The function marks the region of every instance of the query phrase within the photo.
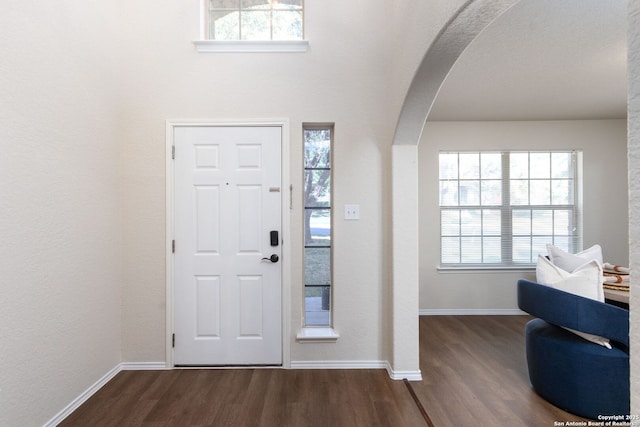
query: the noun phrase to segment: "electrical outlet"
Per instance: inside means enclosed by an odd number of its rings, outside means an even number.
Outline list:
[[[347,220],[359,220],[360,218],[360,206],[356,204],[348,204],[344,205],[344,219]]]

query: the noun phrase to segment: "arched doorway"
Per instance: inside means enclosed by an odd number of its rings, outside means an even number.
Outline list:
[[[421,378],[419,363],[418,299],[419,280],[418,269],[418,156],[417,149],[424,126],[439,90],[455,62],[479,33],[520,0],[470,0],[465,3],[440,32],[426,53],[414,77],[402,107],[392,147],[392,198],[393,258],[392,347],[391,362],[394,377],[418,380]]]
[[[477,35],[519,1],[505,2],[475,2],[471,1],[466,3],[441,32],[424,57],[405,100],[395,136],[393,149],[393,225],[394,317],[394,365],[418,366],[417,359],[410,359],[419,351],[411,347],[409,335],[416,334],[414,341],[418,341],[417,334],[416,315],[418,307],[418,271],[416,254],[419,250],[416,240],[417,220],[417,210],[415,206],[417,198],[417,145],[423,129],[442,84],[449,74],[450,70]]]

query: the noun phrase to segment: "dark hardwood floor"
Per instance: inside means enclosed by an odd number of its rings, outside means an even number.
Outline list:
[[[421,415],[401,381],[392,381],[384,370],[313,370],[246,369],[242,370],[182,370],[160,371],[123,371],[64,421],[60,426],[417,426],[423,423]]]
[[[179,369],[164,371],[125,371],[120,373],[65,420],[60,426],[391,426],[428,426],[403,381],[392,381],[385,370],[300,370],[266,369],[218,370]],[[554,426],[555,422],[584,420],[559,410],[539,397],[532,391],[527,375],[524,351],[523,328],[529,316],[423,316],[420,320],[420,364],[424,381],[410,383],[435,427],[498,426]]]
[[[412,383],[416,394],[436,427],[482,426],[537,427],[549,427],[561,422],[586,420],[558,409],[537,395],[533,390],[529,381],[526,362],[524,338],[524,325],[532,318],[528,316],[420,316],[420,363],[423,381]]]

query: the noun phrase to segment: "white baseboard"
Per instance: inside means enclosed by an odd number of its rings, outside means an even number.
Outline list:
[[[165,362],[143,362],[141,363],[122,363],[118,364],[92,385],[57,414],[53,418],[43,425],[43,427],[55,427],[65,419],[120,372],[126,370],[160,370],[167,369]]]
[[[421,371],[394,371],[388,361],[375,361],[291,361],[291,369],[385,369],[392,380],[400,380],[407,379],[410,381],[421,381],[422,379]]]
[[[119,365],[122,371],[129,370],[164,370],[169,369],[165,362],[144,362],[128,363],[126,362]]]
[[[518,309],[420,309],[418,314],[422,316],[451,315],[463,316],[472,315],[527,315],[527,313]]]
[[[386,369],[391,379],[396,380],[402,380],[406,379],[410,381],[422,381],[422,376],[420,370],[414,371],[394,371],[389,363],[385,361],[386,365]]]
[[[43,426],[44,427],[55,427],[85,402],[94,394],[121,371],[120,365],[117,365],[108,372],[79,396],[70,403]]]
[[[359,361],[291,361],[291,369],[386,369],[387,365],[387,361],[363,361],[357,360]]]

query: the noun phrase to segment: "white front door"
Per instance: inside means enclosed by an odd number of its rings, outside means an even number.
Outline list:
[[[174,128],[175,159],[174,164],[174,226],[175,242],[174,265],[174,364],[186,366],[245,365],[278,365],[282,364],[281,291],[281,189],[281,152],[282,128],[277,126],[244,127],[236,126],[183,126]]]

